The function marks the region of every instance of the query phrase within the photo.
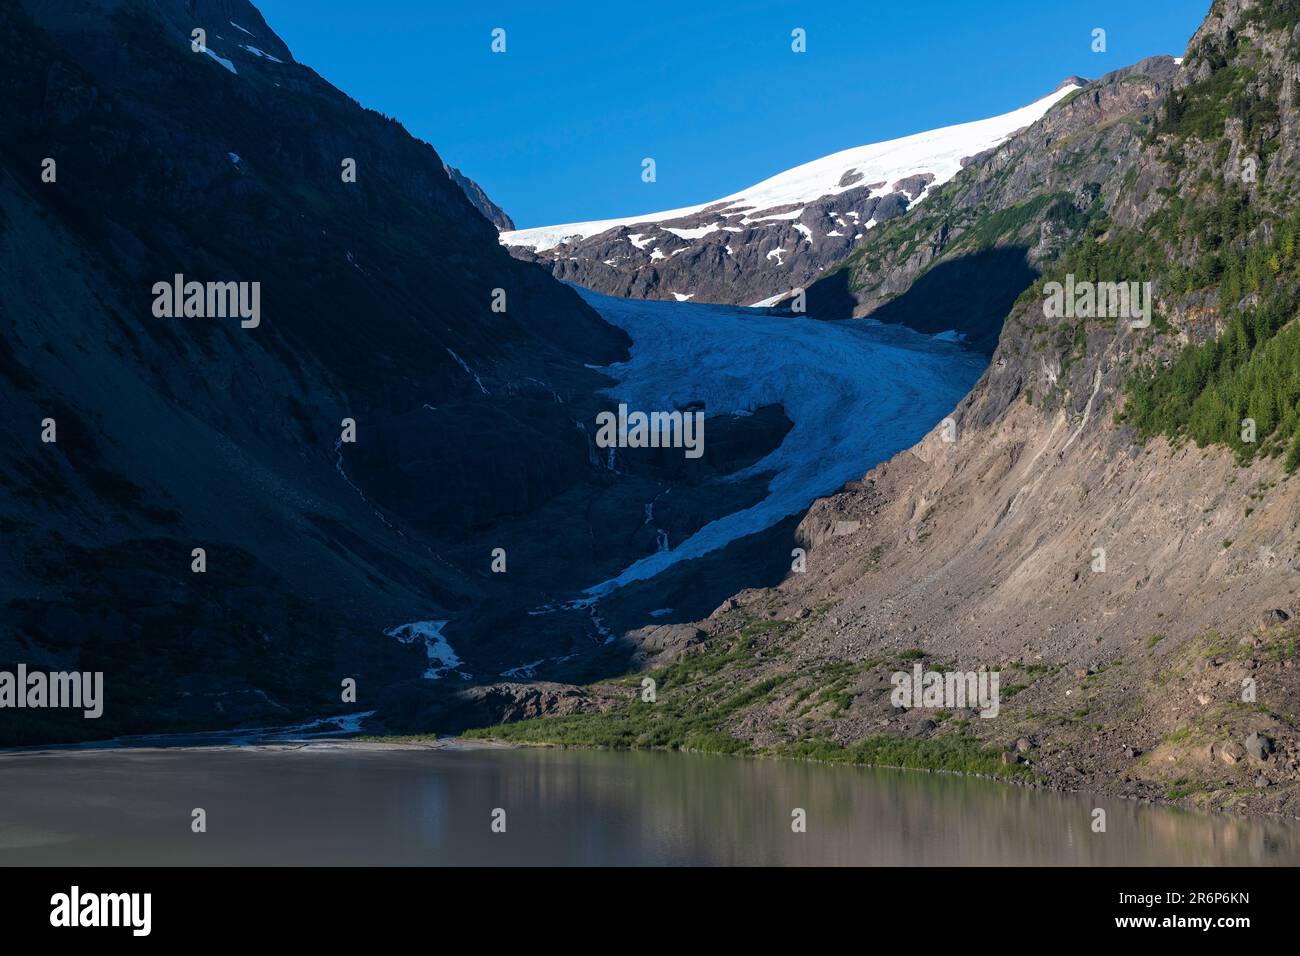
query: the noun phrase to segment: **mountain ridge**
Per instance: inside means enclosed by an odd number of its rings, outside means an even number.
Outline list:
[[[1070,76],[1048,95],[1008,113],[843,150],[800,165],[717,200],[655,213],[503,232],[500,240],[516,257],[548,266],[557,277],[609,295],[749,305],[770,305],[844,258],[873,227],[912,208],[979,154],[993,148],[1078,87]]]

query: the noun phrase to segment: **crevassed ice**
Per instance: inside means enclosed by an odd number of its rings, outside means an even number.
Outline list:
[[[578,288],[578,293],[609,321],[628,332],[633,341],[629,360],[603,369],[619,382],[607,391],[611,400],[639,410],[670,410],[701,399],[708,415],[746,412],[773,402],[783,405],[794,426],[777,449],[731,479],[774,471],[765,500],[709,523],[688,538],[631,565],[618,576],[587,588],[588,597],[597,597],[635,580],[652,577],[676,562],[702,556],[744,536],[769,528],[920,439],[957,405],[982,373],[987,359],[956,345],[900,327],[865,321],[830,322],[759,312],[743,307],[613,298]]]

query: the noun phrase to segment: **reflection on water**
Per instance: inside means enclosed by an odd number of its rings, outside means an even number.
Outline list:
[[[521,750],[366,750],[318,744],[294,749],[122,750],[0,755],[0,864],[409,864],[1072,865],[1232,865],[1300,863],[1300,826],[1280,821],[1248,822],[949,776],[681,754]],[[207,813],[207,833],[191,833],[191,810],[202,807]],[[1092,808],[1107,810],[1107,832],[1091,832]],[[791,832],[792,809],[807,810],[807,833]],[[506,833],[490,831],[495,808],[506,810]]]

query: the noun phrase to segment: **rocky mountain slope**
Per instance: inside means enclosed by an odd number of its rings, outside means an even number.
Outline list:
[[[777,408],[745,420],[710,419],[714,450],[688,473],[667,471],[632,454],[613,472],[581,426],[608,405],[601,366],[627,357],[628,339],[543,270],[512,258],[436,153],[393,121],[362,107],[300,63],[245,0],[98,0],[88,3],[2,0],[0,13],[0,405],[0,667],[103,671],[107,702],[99,720],[57,710],[5,711],[0,745],[290,722],[325,715],[374,711],[381,700],[408,718],[460,707],[459,689],[533,657],[531,642],[593,646],[594,621],[556,636],[526,614],[557,581],[614,571],[656,548],[654,528],[644,528],[644,503],[671,486],[681,501],[681,534],[756,493],[752,482],[704,488],[703,479],[753,462],[790,426]],[[160,315],[154,285],[192,282],[259,284],[256,320],[231,314]],[[508,551],[510,578],[490,571],[495,547]],[[425,679],[450,658],[457,658],[451,680]],[[342,681],[356,680],[356,700],[344,700]]]
[[[973,346],[992,351],[1010,307],[1043,268],[1077,238],[1091,215],[1113,203],[1124,182],[1114,172],[1134,163],[1155,104],[1170,91],[1178,69],[1172,57],[1155,57],[1108,75],[1061,99],[1039,122],[1007,142],[932,197],[913,214],[882,226],[878,233],[815,282],[808,292],[809,313],[824,318],[870,317],[880,321],[902,323],[929,334],[955,329]]]
[[[609,295],[749,305],[765,304],[804,286],[825,269],[844,260],[876,225],[898,217],[955,175],[967,163],[1030,124],[1086,81],[1072,76],[1045,98],[1007,114],[845,150],[794,168],[714,202],[638,216],[503,232],[501,240],[516,257],[548,266],[557,277]]]
[[[807,568],[772,588],[743,591],[707,617],[660,635],[648,662],[659,693],[653,705],[640,697],[641,675],[584,689],[573,716],[487,730],[514,739],[746,751],[994,773],[1041,784],[1256,813],[1300,814],[1300,484],[1291,472],[1300,461],[1300,334],[1297,330],[1300,5],[1290,0],[1216,0],[1181,61],[1151,59],[1092,83],[929,197],[924,206],[885,224],[813,288],[819,308],[928,327],[957,327],[992,349],[992,362],[978,385],[928,437],[813,507],[781,546],[807,549]],[[906,710],[890,705],[891,675],[919,664],[927,670],[997,670],[1003,687],[1000,714],[989,720],[970,710]],[[1046,309],[1052,282],[1151,282],[1155,297],[1152,320]]]

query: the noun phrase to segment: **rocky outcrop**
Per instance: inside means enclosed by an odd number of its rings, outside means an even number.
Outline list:
[[[902,190],[880,192],[880,187],[861,186],[789,209],[756,210],[752,215],[732,217],[719,227],[717,212],[705,211],[667,221],[624,225],[589,238],[565,242],[540,252],[517,246],[507,246],[515,257],[548,266],[556,277],[606,294],[636,298],[655,298],[752,305],[810,283],[827,266],[845,259],[867,227],[902,214],[913,199]]]
[[[477,723],[495,723],[531,719],[543,716],[563,716],[583,712],[591,708],[590,698],[583,690],[575,686],[544,682],[526,683],[503,683],[474,687],[461,695],[464,704],[478,712],[472,720]]]
[[[623,638],[634,647],[633,663],[640,667],[678,662],[699,646],[705,635],[703,631],[691,624],[650,625],[626,633]]]
[[[461,187],[474,207],[500,232],[514,230],[515,226],[508,214],[499,206],[491,200],[479,184],[463,174],[460,170],[445,164],[444,168],[452,181]]]

